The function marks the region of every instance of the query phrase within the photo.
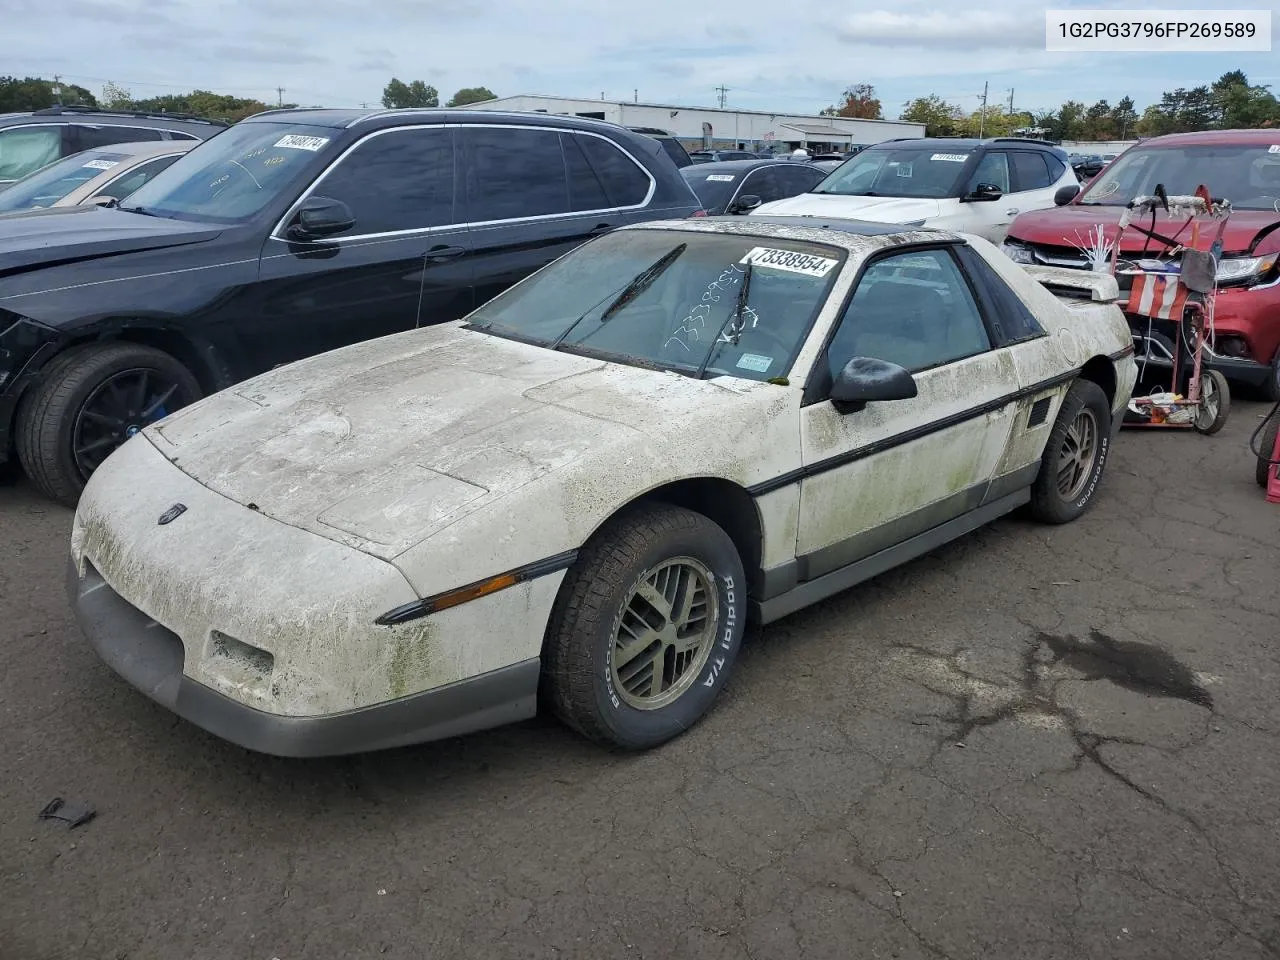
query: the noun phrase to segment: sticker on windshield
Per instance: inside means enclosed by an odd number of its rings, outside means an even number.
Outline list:
[[[721,182],[732,182],[736,177],[732,175],[715,174],[706,176],[706,181]]]
[[[802,274],[815,277],[825,277],[838,262],[837,260],[810,255],[782,249],[755,247],[746,253],[739,263],[751,263],[755,266],[769,268]]]
[[[940,153],[931,155],[930,160],[933,161],[957,162],[964,163],[968,158],[969,154],[949,154]]]
[[[896,165],[896,173],[898,177],[910,178],[912,175],[912,163],[900,163]]]
[[[118,161],[114,161],[102,159],[94,159],[83,164],[83,168],[102,170],[108,170],[119,164]]]
[[[285,135],[273,145],[276,147],[306,150],[314,152],[320,150],[328,143],[330,138],[324,137],[314,137],[295,135]]]
[[[760,373],[767,372],[772,364],[772,358],[765,356],[750,354],[744,354],[737,362],[736,367]]]
[[[1275,154],[1280,152],[1280,145],[1271,145],[1268,149],[1268,153]]]

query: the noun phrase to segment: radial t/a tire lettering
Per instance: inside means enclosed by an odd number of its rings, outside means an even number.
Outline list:
[[[598,743],[624,749],[645,749],[672,739],[696,723],[711,707],[729,677],[740,650],[747,611],[747,591],[742,561],[728,534],[707,517],[683,508],[657,503],[633,509],[608,524],[584,547],[561,587],[546,634],[543,662],[543,698],[566,725]]]
[[[1106,464],[1111,438],[1112,415],[1106,394],[1096,383],[1078,379],[1071,386],[1064,400],[1044,450],[1040,471],[1032,487],[1030,513],[1041,522],[1059,524],[1072,521],[1084,513],[1092,503]]]

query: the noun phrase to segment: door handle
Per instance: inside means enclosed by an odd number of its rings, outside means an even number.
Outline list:
[[[466,248],[459,246],[438,245],[427,250],[427,259],[433,262],[443,262],[461,255],[466,252]]]
[[[1016,216],[1019,212],[1019,208],[1010,208],[1006,210],[1006,216]]]
[[[614,229],[613,225],[608,223],[598,223],[593,229],[588,232],[591,234],[599,234],[606,233]]]

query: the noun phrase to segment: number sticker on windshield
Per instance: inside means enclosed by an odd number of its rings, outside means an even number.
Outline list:
[[[1271,145],[1268,149],[1268,153],[1275,154],[1280,152],[1280,145]]]
[[[119,164],[118,161],[113,161],[102,159],[94,159],[82,164],[84,168],[103,170],[108,170]]]
[[[330,138],[324,137],[312,137],[296,135],[285,135],[273,145],[276,147],[298,149],[315,152],[322,148],[328,143]]]
[[[815,277],[825,277],[838,262],[837,260],[810,255],[782,249],[754,247],[738,263],[750,263],[755,266],[769,268],[802,274]]]
[[[968,154],[931,154],[930,161],[958,162],[963,163],[968,159]]]
[[[706,176],[706,181],[717,182],[731,182],[736,178],[732,175],[715,174]]]
[[[744,354],[737,362],[736,367],[749,370],[755,372],[762,373],[767,372],[772,364],[772,358],[765,356],[750,354]]]

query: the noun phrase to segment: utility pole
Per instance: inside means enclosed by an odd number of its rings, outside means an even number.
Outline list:
[[[55,74],[52,88],[52,92],[58,105],[62,105],[62,91],[60,74]]]
[[[726,96],[729,89],[722,85],[716,88],[715,88],[718,94],[719,105],[721,109],[725,108],[726,102]]]
[[[638,89],[637,87],[634,91],[634,102],[638,104]]]
[[[985,119],[988,100],[989,82],[984,82],[984,90],[981,96],[982,104],[980,118],[980,124],[979,139],[983,139],[985,131]]]
[[[278,106],[282,107],[283,103],[283,96],[284,88],[277,86],[278,100]]]
[[[1011,117],[1014,112],[1014,89],[1010,87],[1009,94],[1009,105],[1008,112]]]

